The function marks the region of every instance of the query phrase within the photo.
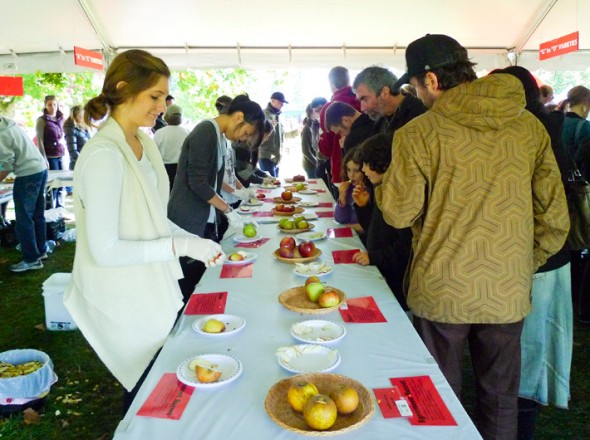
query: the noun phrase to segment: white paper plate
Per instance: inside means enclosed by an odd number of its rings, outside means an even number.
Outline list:
[[[321,278],[326,275],[330,274],[333,270],[333,268],[321,262],[306,263],[308,264],[301,263],[297,263],[293,269],[293,273],[302,277],[317,276]]]
[[[310,195],[318,194],[317,193],[317,191],[312,189],[305,189],[298,191],[299,194]]]
[[[319,231],[315,232],[313,231],[309,231],[307,232],[303,232],[296,235],[296,238],[306,241],[317,241],[322,240],[327,238],[327,236],[325,232]]]
[[[308,220],[315,220],[319,218],[319,216],[315,213],[311,212],[313,213],[304,213],[302,214],[305,219]]]
[[[262,184],[258,187],[265,189],[275,189],[281,186],[279,185],[281,184],[272,185],[268,185]]]
[[[263,238],[261,235],[257,234],[256,236],[249,238],[251,237],[246,237],[243,235],[238,235],[233,237],[233,240],[240,243],[252,243],[257,241]]]
[[[245,215],[252,214],[252,213],[257,211],[258,210],[256,207],[252,206],[242,206],[240,205],[235,211],[239,214]]]
[[[343,326],[333,322],[325,320],[306,320],[293,324],[291,327],[290,334],[296,339],[302,342],[316,344],[330,344],[340,340],[345,336],[346,332],[345,328]]]
[[[303,207],[315,207],[319,206],[319,202],[317,201],[302,201],[298,203],[298,206]]]
[[[257,254],[244,252],[243,251],[240,251],[236,252],[228,253],[225,260],[224,260],[223,264],[232,265],[243,265],[248,264],[252,262],[257,259]],[[233,253],[240,253],[244,258],[243,260],[233,261],[229,259],[229,256]]]
[[[279,364],[285,369],[293,373],[304,373],[327,372],[336,368],[339,364],[341,360],[338,351],[321,345],[313,344],[300,344],[288,347],[281,347],[277,352],[277,359]]]
[[[258,199],[256,203],[249,201],[244,201],[240,204],[240,208],[242,205],[249,206],[260,206],[263,204],[262,200]]]
[[[226,314],[219,314],[217,315],[211,315],[202,317],[196,320],[193,324],[193,330],[198,333],[204,335],[216,337],[224,336],[234,334],[238,332],[244,328],[247,322],[242,318],[237,316]],[[202,330],[202,329],[205,324],[209,319],[216,319],[224,323],[226,327],[225,331],[220,333],[209,333]]]
[[[221,354],[203,354],[193,356],[187,359],[180,364],[177,369],[177,377],[179,381],[189,386],[197,388],[213,388],[227,384],[238,378],[242,373],[243,369],[240,361],[230,356]],[[198,358],[207,361],[217,366],[216,368],[223,373],[217,382],[210,383],[202,383],[198,381],[195,371],[188,368],[191,361]]]

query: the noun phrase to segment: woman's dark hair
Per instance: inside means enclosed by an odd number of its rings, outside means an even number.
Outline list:
[[[353,150],[355,153],[354,162],[368,165],[371,170],[381,174],[385,173],[391,163],[392,155],[392,149],[393,133],[380,133],[369,138],[358,147]]]
[[[107,70],[101,94],[87,102],[85,106],[85,121],[87,125],[94,125],[92,121],[101,121],[108,113],[112,113],[116,107],[133,97],[155,85],[162,76],[169,78],[171,74],[167,65],[160,59],[143,50],[128,50],[116,56]],[[116,88],[120,83],[124,83],[123,87]]]
[[[568,91],[567,96],[567,102],[570,106],[574,106],[579,104],[588,103],[590,102],[590,89],[580,85],[579,86],[575,86]]]
[[[510,66],[503,69],[496,69],[489,73],[494,74],[502,73],[511,75],[517,78],[521,83],[524,89],[526,104],[526,109],[535,115],[539,115],[545,112],[545,109],[543,105],[540,101],[540,91],[537,83],[534,77],[526,68],[519,66]]]
[[[354,148],[350,150],[343,156],[341,163],[341,176],[344,180],[348,180],[347,173],[347,168],[346,164],[350,161],[352,161],[362,167],[362,162],[357,161],[355,157],[357,148]]]
[[[44,106],[42,111],[44,115],[48,114],[46,107],[47,103],[47,102],[52,101],[50,100],[56,101],[57,105],[56,119],[60,119],[63,118],[63,113],[59,108],[59,102],[56,97],[55,95],[46,95],[44,98]]]
[[[303,121],[303,125],[306,125],[311,119],[312,114],[313,110],[312,104],[311,103],[307,105],[305,110],[306,114],[306,116]]]
[[[219,114],[226,114],[229,106],[232,100],[233,99],[226,95],[222,95],[217,98],[217,99],[215,103],[215,106]]]
[[[83,110],[81,105],[73,105],[70,110],[70,114],[66,121],[65,120],[64,125],[70,125],[75,126],[79,125],[79,124],[76,119],[79,113]]]
[[[262,109],[258,103],[251,101],[247,94],[243,94],[235,97],[230,103],[227,109],[227,114],[231,115],[237,112],[242,112],[244,116],[244,120],[242,124],[248,123],[254,126],[256,131],[256,140],[250,143],[251,148],[257,148],[262,141],[263,136],[265,132],[265,125],[266,117]]]
[[[477,64],[472,62],[468,59],[467,50],[461,46],[454,47],[454,59],[460,60],[454,63],[434,68],[431,70],[416,74],[415,77],[419,84],[423,86],[425,85],[425,77],[428,72],[431,72],[435,74],[438,80],[439,90],[448,90],[461,84],[466,82],[470,82],[476,80],[477,76],[473,68]]]

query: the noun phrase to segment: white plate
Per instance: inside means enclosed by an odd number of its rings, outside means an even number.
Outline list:
[[[226,258],[223,263],[223,264],[232,265],[243,265],[248,264],[252,262],[257,259],[257,254],[244,252],[242,251],[237,251],[239,252],[234,252],[227,254]],[[240,253],[244,258],[243,260],[233,261],[229,259],[229,255],[233,254],[231,253]]]
[[[302,214],[305,219],[308,220],[315,220],[319,218],[319,216],[315,213],[311,212],[313,213],[304,213]]]
[[[312,189],[305,189],[298,191],[299,194],[310,195],[318,194],[317,193],[317,191]]]
[[[319,231],[316,232],[310,231],[306,232],[303,232],[296,235],[296,238],[306,241],[318,241],[327,238],[327,236],[325,232]]]
[[[223,336],[233,334],[238,332],[245,327],[246,321],[242,318],[237,316],[225,314],[220,314],[218,315],[211,315],[202,317],[196,320],[193,324],[193,330],[198,333],[203,335],[212,336]],[[218,320],[224,323],[226,327],[225,331],[220,333],[209,333],[202,330],[203,327],[208,320],[213,318]]]
[[[290,334],[296,339],[302,342],[315,344],[319,343],[324,344],[331,344],[343,338],[346,333],[345,327],[330,321],[322,320],[306,320],[293,324],[291,327]]]
[[[177,377],[179,381],[189,386],[197,388],[214,388],[231,382],[238,378],[243,373],[242,365],[240,361],[230,356],[221,354],[204,354],[193,356],[187,359],[180,364],[177,369]],[[198,381],[195,371],[189,369],[189,363],[195,359],[203,359],[217,366],[216,368],[223,373],[217,382],[210,383],[202,383]]]
[[[257,211],[257,208],[255,207],[243,206],[245,207],[240,206],[239,208],[235,210],[238,214],[245,215],[252,214],[252,213]]]
[[[285,369],[293,373],[304,373],[327,372],[336,368],[339,364],[341,360],[338,351],[321,345],[313,344],[300,344],[288,347],[282,347],[277,350],[277,359],[279,364]]]
[[[255,203],[251,201],[244,201],[240,204],[240,208],[242,205],[249,206],[260,206],[263,204],[262,200],[258,199],[257,198],[257,202]]]
[[[298,203],[298,206],[305,207],[315,207],[319,206],[319,202],[315,201],[302,201]]]
[[[329,274],[333,271],[332,267],[325,265],[325,263],[311,263],[305,264],[301,263],[297,263],[293,271],[294,274],[305,277],[314,276],[322,277]]]
[[[238,235],[233,237],[233,240],[240,243],[252,243],[257,241],[263,238],[261,235],[257,234],[256,236],[249,238],[251,237],[246,237],[243,235]]]
[[[260,188],[267,189],[275,189],[281,186],[279,185],[281,184],[273,185],[268,185],[262,184],[261,183]]]

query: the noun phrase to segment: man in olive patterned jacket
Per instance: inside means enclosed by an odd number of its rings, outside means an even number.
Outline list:
[[[530,311],[530,292],[533,274],[550,256],[562,247],[569,229],[567,205],[559,172],[545,128],[525,107],[525,97],[519,80],[499,73],[478,80],[465,50],[456,40],[444,35],[428,35],[411,43],[406,50],[407,73],[399,80],[397,86],[409,82],[416,87],[418,96],[430,110],[396,131],[393,143],[392,162],[376,195],[386,221],[396,228],[412,227],[414,258],[411,265],[408,304],[414,315],[414,325],[457,395],[461,393],[463,349],[469,343],[477,390],[475,422],[484,439],[516,440],[518,390],[520,377],[520,336],[524,318]]]

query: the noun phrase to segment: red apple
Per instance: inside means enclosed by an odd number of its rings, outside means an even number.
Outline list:
[[[275,206],[275,211],[279,212],[283,212],[283,211],[285,207],[285,205],[281,204],[279,204]]]
[[[278,252],[281,257],[286,258],[293,258],[294,256],[294,250],[287,247],[280,247]]]
[[[294,250],[296,246],[296,243],[294,238],[292,237],[284,237],[280,242],[280,248],[288,248],[286,249]]]
[[[310,241],[306,241],[300,244],[299,243],[298,249],[301,256],[305,258],[313,256],[315,252],[315,245]]]
[[[256,196],[258,199],[263,199],[265,198],[265,194],[263,193],[257,193]]]
[[[311,276],[307,277],[307,278],[305,282],[305,286],[306,286],[311,283],[321,283],[321,281],[319,277],[314,275],[315,276]]]
[[[340,298],[338,294],[333,290],[327,290],[319,296],[318,302],[321,307],[325,308],[337,306],[340,302]]]
[[[293,195],[292,192],[288,191],[285,191],[281,193],[281,198],[285,201],[289,201],[291,200]]]
[[[291,213],[295,211],[295,207],[293,206],[288,205],[284,205],[283,208],[282,212]]]

